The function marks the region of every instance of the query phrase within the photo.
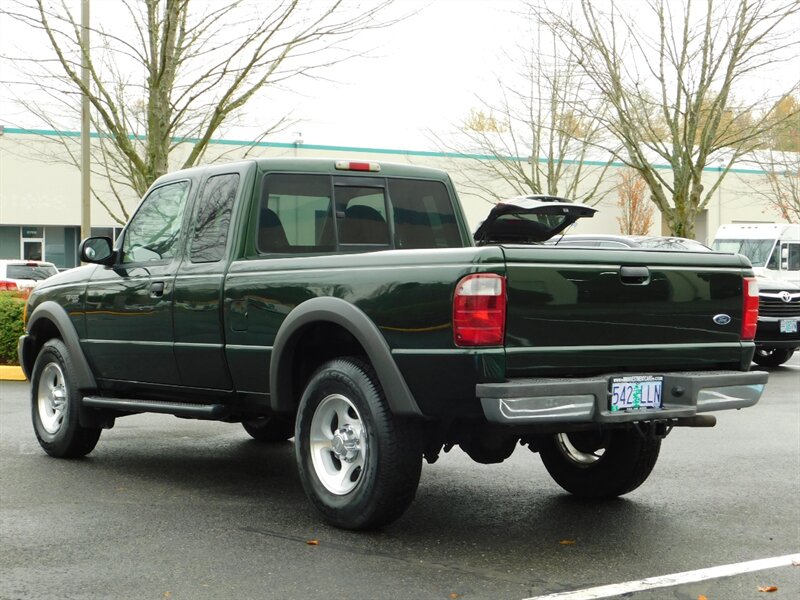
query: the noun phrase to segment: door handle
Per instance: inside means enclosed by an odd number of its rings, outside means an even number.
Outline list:
[[[165,287],[164,282],[153,282],[150,287],[150,294],[149,294],[151,298],[159,298],[163,297]]]
[[[650,275],[649,269],[647,267],[637,266],[622,266],[619,272],[620,278],[623,284],[628,285],[645,285],[649,283]]]

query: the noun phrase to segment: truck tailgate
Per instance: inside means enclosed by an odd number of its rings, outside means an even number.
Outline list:
[[[620,249],[566,248],[535,246],[503,246],[507,267],[508,302],[506,331],[507,377],[553,374],[579,374],[706,367],[744,369],[740,336],[742,316],[742,276],[750,273],[747,265],[737,256],[709,253]]]

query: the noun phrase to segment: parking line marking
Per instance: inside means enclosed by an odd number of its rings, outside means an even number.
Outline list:
[[[786,566],[800,563],[800,553],[702,569],[668,575],[652,577],[640,580],[607,585],[528,598],[524,600],[595,600],[635,592],[665,587],[671,587],[684,584]]]

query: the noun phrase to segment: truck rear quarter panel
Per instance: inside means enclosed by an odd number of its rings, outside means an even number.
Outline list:
[[[480,409],[474,397],[475,384],[481,380],[498,381],[504,373],[502,348],[478,351],[454,347],[452,330],[452,303],[454,286],[465,275],[477,272],[504,273],[503,254],[498,247],[422,250],[393,250],[365,253],[244,259],[233,262],[226,277],[225,290],[226,351],[236,390],[264,394],[269,392],[269,363],[278,330],[291,311],[304,302],[316,297],[333,297],[342,299],[362,310],[378,327],[417,402],[426,414],[436,413],[454,401],[471,400],[475,411]]]

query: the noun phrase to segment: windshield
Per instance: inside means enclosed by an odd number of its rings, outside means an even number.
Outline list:
[[[746,256],[754,267],[765,267],[775,244],[775,239],[716,239],[712,245],[713,249],[721,252],[738,253]]]
[[[10,279],[26,279],[39,281],[47,278],[57,273],[57,269],[50,265],[27,265],[19,264],[17,265],[7,265],[7,277]]]

